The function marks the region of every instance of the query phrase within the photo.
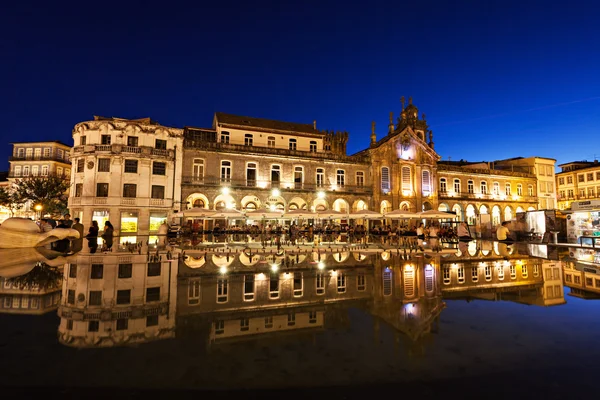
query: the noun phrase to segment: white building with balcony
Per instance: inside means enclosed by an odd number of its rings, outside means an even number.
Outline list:
[[[182,156],[183,130],[164,126],[148,118],[133,120],[114,118],[94,117],[93,121],[77,123],[73,131],[74,146],[72,156],[71,190],[69,200],[69,207],[73,217],[79,217],[87,230],[93,220],[98,221],[101,231],[107,219],[114,225],[115,233],[130,239],[138,235],[144,235],[155,232],[173,207],[179,208],[181,190],[180,173]]]

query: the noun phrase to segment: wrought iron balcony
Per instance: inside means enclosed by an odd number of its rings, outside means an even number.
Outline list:
[[[534,196],[510,195],[503,194],[477,193],[465,192],[443,191],[439,191],[437,196],[441,199],[473,200],[478,201],[484,200],[488,201],[511,202],[523,202],[534,203],[538,201],[538,197]]]
[[[42,156],[36,156],[32,155],[30,156],[13,156],[9,157],[9,161],[14,161],[12,162],[21,161],[53,161],[60,162],[66,164],[71,164],[70,160],[63,157],[59,157],[55,155],[46,156],[40,155]]]
[[[279,189],[283,191],[301,191],[316,192],[320,191],[346,193],[365,193],[369,194],[373,191],[371,186],[363,185],[345,185],[327,184],[319,185],[314,183],[298,182],[290,182],[259,180],[247,180],[229,179],[212,176],[196,177],[198,176],[184,176],[182,180],[183,185],[211,187],[228,187],[236,189],[245,189],[262,190]]]
[[[112,154],[118,154],[125,153],[138,154],[146,156],[154,156],[163,157],[174,160],[175,154],[174,150],[164,149],[158,149],[148,146],[128,146],[120,144],[90,144],[88,145],[82,145],[74,147],[74,154],[76,155],[88,153],[102,152],[108,152]]]

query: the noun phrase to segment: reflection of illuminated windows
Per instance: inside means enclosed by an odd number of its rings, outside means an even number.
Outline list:
[[[215,334],[223,334],[224,332],[224,320],[217,320],[215,323]]]
[[[581,277],[577,275],[575,276],[574,277],[574,283],[577,284],[581,284]]]
[[[228,280],[226,279],[218,279],[217,282],[217,303],[224,303],[228,301]]]
[[[572,283],[572,275],[568,274],[565,274],[565,282]]]
[[[244,292],[243,297],[244,295],[244,301],[250,301],[254,300],[255,296],[255,282],[254,275],[252,274],[248,274],[244,275]]]
[[[406,297],[410,297],[414,296],[415,292],[415,278],[414,269],[411,267],[405,267],[404,274],[404,293]]]
[[[189,282],[188,289],[188,304],[192,305],[199,304],[200,300],[200,280],[193,280]]]
[[[159,321],[159,316],[157,315],[150,315],[146,317],[146,327],[155,326],[157,326]]]
[[[4,299],[3,307],[6,308],[11,308],[12,301],[12,297],[10,296],[5,296]]]
[[[527,278],[528,274],[528,272],[527,265],[523,264],[525,265],[522,265],[521,269],[522,275],[523,278]]]
[[[325,283],[324,274],[318,274],[315,276],[316,288],[316,292],[319,296],[320,295],[325,293]]]
[[[345,293],[346,291],[346,276],[345,274],[340,272],[337,277],[337,292],[340,293]]]
[[[116,324],[116,329],[117,331],[122,330],[127,330],[128,328],[128,319],[117,319]]]
[[[503,280],[504,278],[504,268],[501,266],[499,266],[498,269],[498,278],[499,280]]]
[[[430,265],[426,267],[425,268],[425,288],[426,292],[431,292],[433,291],[434,281],[434,273],[433,269]]]
[[[487,281],[491,281],[492,277],[492,270],[491,266],[487,265],[484,267],[485,279]]]
[[[240,331],[248,331],[249,329],[249,319],[247,318],[241,318],[240,321]]]
[[[472,274],[472,281],[474,282],[478,282],[478,269],[477,267],[473,267],[471,268]]]
[[[132,264],[130,263],[128,264],[119,264],[118,271],[118,278],[120,279],[124,279],[131,278],[132,276]]]
[[[293,286],[293,293],[294,297],[299,297],[303,295],[303,277],[301,272],[296,272],[294,273]]]
[[[118,305],[129,304],[130,304],[131,300],[131,290],[127,289],[128,290],[118,290],[117,293],[117,298],[116,302]]]
[[[316,311],[313,311],[309,312],[309,323],[311,323],[312,324],[317,322],[317,313]]]
[[[511,265],[510,268],[510,275],[511,279],[516,279],[516,267],[513,265]]]
[[[121,227],[120,231],[123,233],[132,233],[138,231],[138,212],[121,212]]]
[[[464,283],[465,281],[465,270],[463,266],[460,266],[457,271],[458,282],[460,283]]]
[[[280,283],[278,274],[272,274],[270,275],[269,286],[269,296],[271,299],[275,299],[279,297],[279,289]]]
[[[271,316],[267,317],[265,317],[265,327],[266,329],[273,328],[273,317]]]
[[[38,309],[39,307],[39,299],[36,297],[32,297],[31,299],[30,308],[33,309]]]
[[[366,283],[365,274],[358,274],[357,279],[357,290],[360,291],[364,291],[366,288]]]
[[[288,313],[287,325],[290,326],[291,326],[295,325],[296,319],[295,313]]]
[[[386,268],[383,273],[383,294],[384,296],[388,296],[392,294],[392,271]]]
[[[586,277],[585,280],[585,285],[589,287],[593,287],[593,279],[589,277]]]
[[[443,282],[444,284],[448,284],[451,282],[450,269],[449,267],[444,267],[443,270]]]

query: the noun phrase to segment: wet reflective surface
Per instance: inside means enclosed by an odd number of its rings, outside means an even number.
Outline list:
[[[479,393],[487,398],[509,396],[556,396],[593,394],[600,327],[598,304],[594,299],[600,296],[600,275],[593,261],[595,249],[578,249],[548,245],[520,243],[512,245],[471,241],[422,251],[380,247],[343,246],[319,247],[302,246],[274,247],[248,246],[212,247],[124,245],[109,252],[62,254],[46,249],[30,249],[19,256],[5,250],[0,267],[0,375],[7,390],[49,389],[88,396],[103,395],[102,388],[118,388],[123,395],[150,389],[220,391],[219,395],[240,396],[235,390],[260,390],[263,395],[293,397],[300,394],[321,397],[361,397],[400,388],[418,391],[420,396]]]

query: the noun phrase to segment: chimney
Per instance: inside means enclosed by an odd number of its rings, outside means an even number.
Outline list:
[[[313,123],[313,129],[316,130],[316,120],[314,120]]]

